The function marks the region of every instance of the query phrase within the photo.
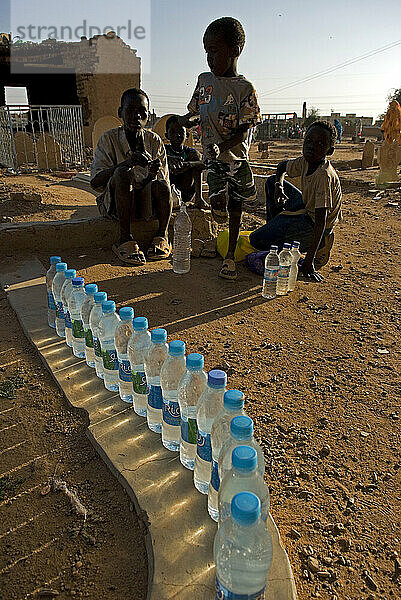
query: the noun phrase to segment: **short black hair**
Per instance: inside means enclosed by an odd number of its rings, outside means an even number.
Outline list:
[[[236,19],[232,17],[221,17],[208,25],[204,35],[209,34],[215,34],[221,36],[229,46],[233,47],[238,45],[241,51],[242,51],[245,44],[245,32],[240,22]]]
[[[334,147],[337,137],[337,133],[336,129],[332,123],[326,120],[317,120],[312,123],[308,128],[306,132],[307,134],[310,129],[311,129],[315,127],[319,127],[325,130],[329,133],[330,137],[330,141],[331,147]]]
[[[149,107],[150,103],[149,97],[148,96],[145,91],[144,91],[139,88],[131,88],[124,91],[121,97],[120,106],[123,107],[124,102],[129,99],[133,97],[142,96],[146,98],[148,103],[148,107]]]
[[[171,115],[167,120],[165,126],[166,130],[166,134],[167,133],[170,126],[174,123],[179,123],[179,119],[178,115]]]

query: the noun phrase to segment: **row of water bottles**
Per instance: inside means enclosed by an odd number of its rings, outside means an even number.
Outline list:
[[[277,296],[285,295],[295,289],[298,273],[298,265],[301,254],[299,250],[300,243],[295,241],[291,244],[285,243],[280,253],[278,253],[278,246],[272,245],[268,254],[266,255],[265,262],[264,276],[262,286],[262,296],[266,299],[273,299]]]

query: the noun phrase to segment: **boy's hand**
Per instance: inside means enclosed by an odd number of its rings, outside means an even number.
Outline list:
[[[169,156],[168,159],[168,166],[172,173],[177,173],[184,170],[185,164],[183,160],[179,157],[175,157]]]
[[[284,207],[285,204],[288,199],[287,195],[285,194],[283,186],[280,182],[276,182],[275,184],[274,195],[274,200],[279,207]]]
[[[299,269],[304,277],[309,280],[315,282],[323,282],[323,277],[315,270],[313,260],[310,260],[306,257],[301,265],[299,265]]]
[[[148,170],[149,176],[151,179],[155,179],[160,167],[160,159],[156,159],[154,160],[149,162],[148,165]]]
[[[135,152],[131,154],[130,155],[127,160],[126,160],[119,166],[125,166],[129,168],[131,168],[136,165],[140,166],[145,167],[148,165],[149,161],[148,157],[143,153],[139,152]]]
[[[205,159],[208,160],[216,160],[220,154],[220,152],[219,148],[217,144],[210,144],[206,147],[205,154]]]

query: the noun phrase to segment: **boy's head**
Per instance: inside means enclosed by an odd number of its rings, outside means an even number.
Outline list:
[[[204,47],[207,54],[207,61],[210,68],[214,75],[219,76],[224,76],[226,72],[236,65],[237,60],[243,49],[245,42],[245,32],[240,22],[232,17],[222,17],[212,22],[207,28],[204,35],[203,40]]]
[[[120,106],[118,110],[118,115],[123,121],[125,129],[132,133],[136,133],[146,125],[149,113],[149,99],[146,93],[142,90],[138,88],[130,88],[123,93],[121,99]]]
[[[324,157],[333,154],[334,150],[334,146],[336,139],[337,133],[335,128],[329,121],[314,121],[308,128],[305,135],[303,146],[303,157],[310,163],[318,163],[322,161]]]
[[[170,141],[172,148],[178,150],[182,147],[184,142],[186,138],[186,128],[179,124],[178,115],[172,115],[167,119],[166,124],[166,138]]]

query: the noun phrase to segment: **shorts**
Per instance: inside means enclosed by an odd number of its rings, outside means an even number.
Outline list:
[[[101,216],[117,221],[118,221],[118,216],[113,185],[110,178],[105,190],[96,198],[97,205]],[[135,190],[135,199],[140,201],[134,203],[135,218],[143,218],[148,219],[154,215],[154,208],[152,205],[152,201],[151,192],[152,182],[150,182],[141,191]],[[134,192],[132,192],[132,197],[134,196]]]
[[[256,199],[256,188],[252,171],[249,164],[246,160],[241,160],[230,164],[218,161],[210,161],[208,164],[207,177],[207,181],[209,188],[209,198],[222,193],[224,191],[228,190],[228,210],[241,206],[243,201],[251,201]]]

